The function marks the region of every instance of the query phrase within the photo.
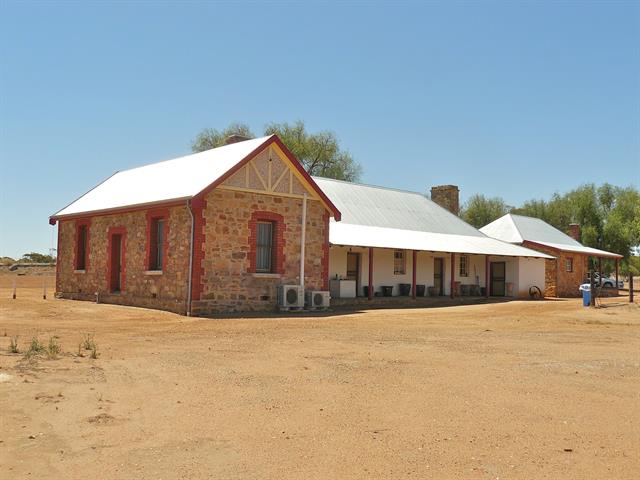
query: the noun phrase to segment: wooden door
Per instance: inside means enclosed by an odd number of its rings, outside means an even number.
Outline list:
[[[438,290],[438,295],[443,296],[444,294],[444,262],[442,258],[434,258],[434,285]]]
[[[490,267],[490,282],[491,286],[490,295],[493,296],[505,296],[506,284],[506,262],[491,262]]]
[[[356,280],[356,292],[360,292],[360,253],[347,252],[347,261],[346,280]]]

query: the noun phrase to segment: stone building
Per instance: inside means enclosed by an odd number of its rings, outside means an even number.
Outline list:
[[[598,260],[598,271],[602,271],[602,259],[614,259],[616,266],[616,285],[618,281],[618,261],[623,257],[617,254],[585,246],[580,243],[580,226],[576,224],[570,224],[568,229],[570,236],[540,219],[512,214],[508,214],[481,228],[480,231],[491,237],[539,251],[556,258],[545,260],[545,296],[558,297],[575,297],[580,296],[579,285],[586,283],[590,256]]]
[[[118,172],[51,217],[50,224],[58,224],[58,260],[55,291],[59,297],[149,307],[190,314],[209,314],[219,312],[273,310],[276,305],[277,287],[282,284],[303,284],[309,289],[328,290],[329,218],[339,219],[341,214],[276,135],[252,140],[240,141],[218,148],[176,159]],[[312,252],[301,261],[303,251]]]

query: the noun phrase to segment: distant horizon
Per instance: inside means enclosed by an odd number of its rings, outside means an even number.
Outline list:
[[[588,183],[640,187],[640,35],[640,6],[637,2],[516,4],[504,2],[407,2],[369,5],[336,3],[320,5],[233,3],[38,3],[7,1],[0,4],[0,160],[3,184],[0,194],[0,256],[16,257],[32,251],[46,253],[57,245],[55,227],[48,226],[48,217],[116,171],[190,154],[190,144],[204,127],[222,129],[233,122],[245,122],[259,136],[267,123],[304,121],[308,131],[332,130],[363,169],[362,183],[428,194],[431,186],[453,183],[459,187],[461,205],[474,194],[501,198],[514,208],[531,199],[546,199]]]

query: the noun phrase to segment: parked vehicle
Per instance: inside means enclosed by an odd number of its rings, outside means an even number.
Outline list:
[[[600,286],[612,288],[615,286],[615,279],[607,277],[602,277],[601,279],[599,272],[594,272],[594,283],[596,286]],[[617,288],[621,289],[624,287],[624,283],[622,280],[618,280]],[[590,284],[590,276],[587,272],[586,282]]]

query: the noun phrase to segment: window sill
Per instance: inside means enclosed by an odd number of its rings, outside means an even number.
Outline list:
[[[84,270],[74,270],[74,273],[77,274],[85,274],[86,272],[86,270],[82,269]]]
[[[277,273],[262,273],[254,272],[256,273],[252,273],[252,276],[256,278],[275,278],[273,279],[281,278],[281,274]]]
[[[161,270],[146,270],[148,271],[144,271],[144,275],[155,276],[159,276],[163,275],[163,271]]]

